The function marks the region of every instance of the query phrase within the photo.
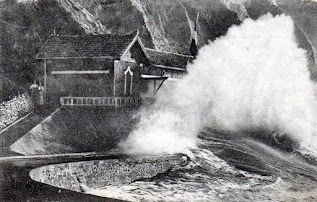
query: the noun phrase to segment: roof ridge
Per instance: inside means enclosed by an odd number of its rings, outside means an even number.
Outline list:
[[[171,52],[159,50],[146,47],[145,46],[145,50],[148,50],[158,52],[170,54],[181,56],[189,57],[193,57],[194,56],[188,55],[177,53]]]
[[[122,35],[107,34],[95,35],[90,35],[86,34],[80,35],[51,35],[49,39],[47,39],[38,53],[37,52],[36,58],[38,59],[44,56],[48,58],[69,57],[105,57],[112,56],[110,57],[120,58],[123,51],[125,51],[127,47],[129,47],[132,41],[135,41],[138,37],[137,32],[133,32],[133,33]]]

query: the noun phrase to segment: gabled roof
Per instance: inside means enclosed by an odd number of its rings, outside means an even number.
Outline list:
[[[162,51],[148,48],[144,48],[147,53],[147,57],[151,64],[158,66],[175,67],[181,68],[185,68],[187,65],[188,61],[191,61],[193,58],[193,56],[188,55],[184,55],[175,53]]]
[[[45,42],[43,46],[39,52],[36,56],[36,59],[52,59],[75,58],[109,58],[118,59],[125,53],[127,48],[132,46],[130,44],[135,42],[136,37],[138,37],[137,33],[127,35],[112,35],[108,34],[106,35],[85,35],[81,36],[67,35],[53,35]]]

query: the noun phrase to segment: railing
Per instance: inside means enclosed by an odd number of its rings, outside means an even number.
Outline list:
[[[132,97],[61,97],[60,100],[60,105],[65,106],[103,106],[114,107],[118,108],[125,107],[137,106],[140,102],[140,98]]]

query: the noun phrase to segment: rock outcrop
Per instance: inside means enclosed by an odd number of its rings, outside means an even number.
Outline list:
[[[86,34],[110,34],[111,32],[105,28],[105,26],[97,19],[90,12],[77,2],[73,0],[57,0],[57,1],[65,10],[65,11],[69,12],[74,20],[85,30]]]

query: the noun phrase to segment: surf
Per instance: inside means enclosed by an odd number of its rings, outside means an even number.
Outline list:
[[[316,130],[317,110],[314,84],[310,79],[306,51],[298,46],[294,32],[294,24],[291,18],[283,14],[274,17],[268,13],[257,20],[245,19],[240,26],[232,26],[225,35],[206,45],[200,49],[197,58],[188,68],[188,74],[173,86],[160,92],[156,98],[156,102],[151,106],[143,109],[139,114],[140,121],[126,140],[120,143],[121,149],[127,153],[166,154],[185,152],[189,149],[197,148],[198,142],[198,134],[206,127],[232,134],[245,131],[268,131],[260,134],[283,139],[289,139],[294,143],[292,147],[296,150],[313,154],[317,152]]]

